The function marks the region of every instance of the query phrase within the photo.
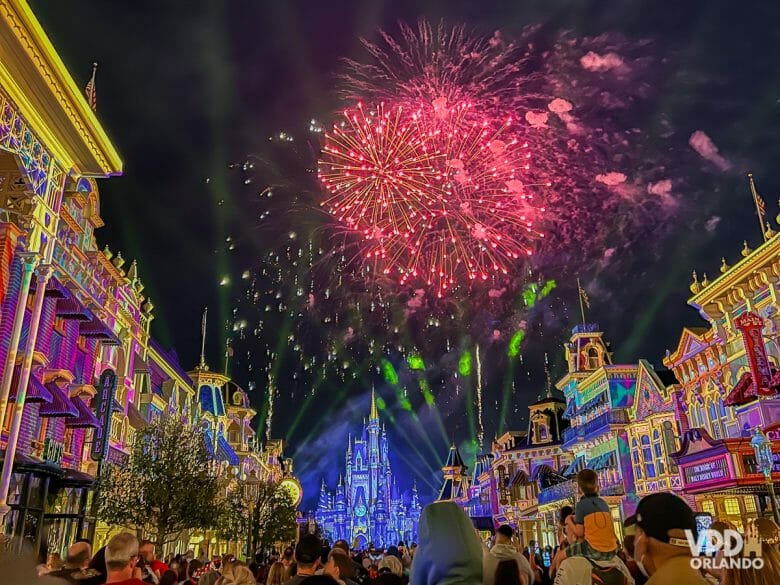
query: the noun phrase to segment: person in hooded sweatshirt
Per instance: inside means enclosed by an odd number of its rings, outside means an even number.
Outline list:
[[[489,551],[485,550],[483,562],[483,585],[493,585],[495,580],[495,575],[499,562],[506,560],[515,560],[520,571],[520,577],[522,585],[533,585],[535,576],[529,562],[512,544],[512,539],[514,532],[511,526],[505,525],[501,525],[497,531],[494,545]]]
[[[410,585],[481,585],[483,568],[482,563],[482,548],[471,522],[462,509],[453,502],[442,501],[430,504],[423,509],[418,528],[418,547],[411,566]]]

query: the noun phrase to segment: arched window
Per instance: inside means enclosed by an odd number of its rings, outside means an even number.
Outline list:
[[[673,425],[671,421],[664,421],[662,427],[663,438],[667,456],[669,457],[669,467],[671,472],[677,473],[678,469],[677,466],[671,458],[671,454],[677,452],[678,449]]]
[[[657,429],[653,431],[653,450],[657,468],[659,475],[662,475],[666,473],[665,469],[666,467],[664,460],[664,456],[662,447],[661,442],[661,437],[659,432]]]
[[[655,464],[654,466],[652,449],[649,436],[644,434],[641,438],[642,452],[642,457],[644,461],[645,478],[651,479],[656,477]]]
[[[587,369],[591,370],[595,370],[599,368],[600,364],[600,358],[598,349],[595,347],[590,347],[587,352]]]
[[[717,439],[721,439],[720,427],[717,410],[715,404],[710,400],[707,404],[707,412],[713,437]]]
[[[718,407],[721,419],[726,419],[728,416],[724,403],[722,398],[718,398]]]
[[[632,455],[635,477],[636,475],[636,479],[642,479],[643,477],[639,451],[636,439],[635,437],[632,441]]]

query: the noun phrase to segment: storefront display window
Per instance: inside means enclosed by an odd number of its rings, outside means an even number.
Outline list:
[[[738,499],[736,498],[726,498],[724,503],[726,514],[731,515],[735,515],[740,516],[741,512]]]

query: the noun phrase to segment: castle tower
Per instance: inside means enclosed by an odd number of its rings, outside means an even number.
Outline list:
[[[461,494],[461,485],[466,478],[467,468],[464,463],[455,443],[453,443],[450,448],[448,456],[444,466],[442,468],[444,482],[437,501],[444,501],[456,499]]]

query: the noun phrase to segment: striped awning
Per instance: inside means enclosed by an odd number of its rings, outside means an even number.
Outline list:
[[[68,418],[65,422],[65,426],[71,428],[96,428],[100,427],[100,423],[95,415],[86,403],[79,397],[71,398],[71,401],[78,411],[78,416],[74,418]]]
[[[529,485],[530,482],[527,474],[524,470],[520,469],[515,472],[509,483],[509,487]]]
[[[616,459],[614,451],[610,451],[596,457],[589,462],[587,468],[596,471],[602,469],[610,468],[616,466]]]
[[[586,467],[585,462],[584,456],[580,455],[575,458],[566,468],[562,474],[565,477],[571,477],[575,475],[580,471]]]
[[[55,382],[48,382],[45,386],[50,393],[53,399],[51,403],[42,405],[39,410],[39,416],[43,417],[60,418],[70,417],[75,418],[79,416],[79,412],[77,408],[70,399],[64,390],[59,388]]]
[[[25,403],[39,403],[48,404],[53,401],[53,397],[49,391],[35,374],[31,373],[29,379],[25,401]],[[17,397],[18,379],[20,368],[17,366],[14,371],[11,389],[9,395],[9,401],[15,401]]]
[[[60,298],[57,302],[56,310],[57,316],[66,319],[82,321],[89,321],[91,318],[91,312],[72,298]]]

